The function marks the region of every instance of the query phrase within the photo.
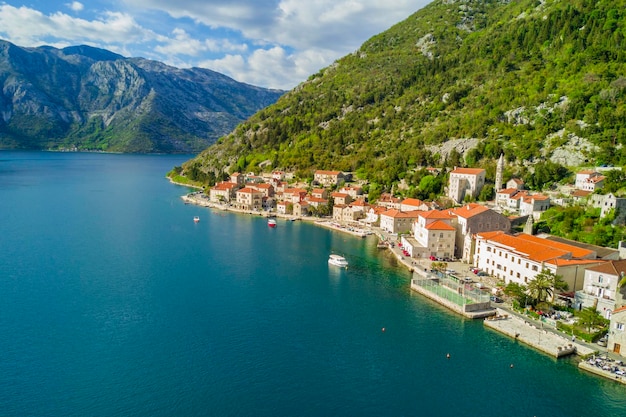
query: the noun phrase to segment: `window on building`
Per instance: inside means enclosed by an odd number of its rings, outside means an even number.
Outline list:
[[[533,265],[532,268],[533,271],[537,271],[538,269],[539,268],[535,265]]]
[[[488,247],[486,248],[487,252],[491,252],[491,247]]]
[[[516,278],[520,278],[520,273],[518,273],[520,272],[516,273]]]
[[[622,323],[616,323],[615,325],[615,329],[619,331],[624,331],[624,324]]]
[[[598,281],[599,283],[603,283],[604,279],[605,278],[601,275],[598,276]]]

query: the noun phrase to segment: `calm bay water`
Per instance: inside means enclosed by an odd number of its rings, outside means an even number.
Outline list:
[[[580,372],[570,360],[556,361],[484,328],[481,322],[464,319],[409,291],[409,273],[376,249],[376,240],[354,238],[301,222],[279,222],[277,229],[269,229],[263,218],[219,212],[183,204],[180,197],[187,189],[169,184],[163,174],[189,156],[145,156],[97,154],[0,152],[0,416],[545,416],[622,416],[626,411],[626,387]],[[345,254],[351,267],[343,272],[327,265],[330,252]],[[192,220],[196,214],[202,219],[197,225]]]

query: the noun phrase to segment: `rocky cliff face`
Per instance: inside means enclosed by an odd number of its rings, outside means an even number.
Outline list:
[[[207,147],[257,111],[273,103],[282,95],[283,91],[266,89],[237,82],[221,74],[205,69],[179,69],[157,62],[139,58],[126,58],[108,51],[84,46],[57,49],[52,47],[22,48],[5,41],[0,41],[0,83],[2,90],[0,97],[0,149],[78,149],[123,152],[197,152]]]

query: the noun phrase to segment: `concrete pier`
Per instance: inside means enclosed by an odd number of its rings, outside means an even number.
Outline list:
[[[541,327],[541,323],[531,322],[515,315],[511,315],[503,310],[499,309],[496,316],[485,319],[484,323],[487,327],[497,331],[528,345],[553,357],[558,358],[573,354],[585,356],[595,352],[584,345],[574,342],[550,329]]]

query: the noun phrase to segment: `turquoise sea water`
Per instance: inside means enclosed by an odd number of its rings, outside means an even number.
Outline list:
[[[376,249],[376,240],[355,238],[300,222],[278,221],[278,228],[270,229],[262,218],[218,212],[184,204],[179,197],[188,190],[168,183],[163,174],[189,156],[146,156],[101,154],[0,152],[0,416],[570,416],[622,416],[626,414],[626,387],[580,372],[570,360],[555,360],[484,328],[481,322],[464,319],[409,291],[409,273]],[[343,253],[351,264],[346,271],[327,266],[330,252]]]

